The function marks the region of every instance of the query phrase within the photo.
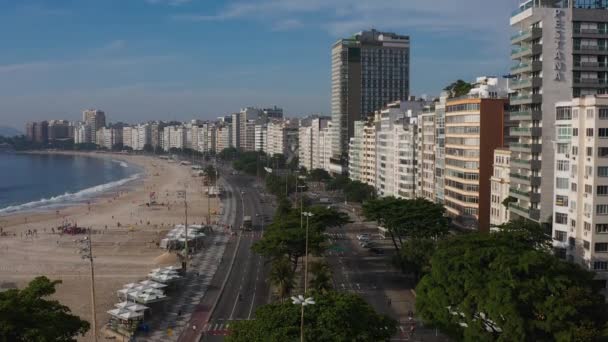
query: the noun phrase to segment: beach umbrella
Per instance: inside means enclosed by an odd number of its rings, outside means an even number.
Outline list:
[[[115,306],[119,309],[124,309],[130,311],[136,311],[134,312],[144,311],[148,309],[148,307],[134,302],[125,302],[127,301],[115,304]]]
[[[126,284],[122,287],[125,288],[132,288],[138,286],[138,284],[136,283],[130,283]]]

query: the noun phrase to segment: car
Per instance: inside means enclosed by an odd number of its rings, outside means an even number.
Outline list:
[[[370,238],[370,234],[365,233],[357,235],[357,239],[361,241],[362,240],[369,240]]]
[[[368,241],[362,241],[361,243],[360,241],[360,246],[364,248],[369,248],[373,247],[374,244],[372,242]]]

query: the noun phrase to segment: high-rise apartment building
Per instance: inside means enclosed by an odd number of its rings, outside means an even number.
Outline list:
[[[69,121],[65,120],[50,120],[48,123],[48,140],[51,141],[64,139],[73,138],[73,130],[71,125]]]
[[[502,79],[484,77],[480,77],[471,91],[465,96],[447,99],[445,114],[445,162],[444,205],[449,216],[453,218],[453,223],[461,228],[484,231],[489,231],[490,219],[490,178],[492,174],[494,149],[504,145],[504,127],[506,119],[506,108],[508,104],[506,86]]]
[[[376,187],[376,148],[377,132],[379,128],[379,113],[375,115],[374,120],[360,121],[355,122],[355,129],[354,136],[351,137],[349,149],[349,178]]]
[[[276,106],[271,107],[262,109],[262,116],[265,120],[276,119],[282,119],[284,114],[283,113],[283,109]]]
[[[511,16],[510,23],[515,32],[511,39],[512,46],[511,59],[516,63],[510,68],[514,79],[510,87],[516,92],[510,98],[511,112],[510,117],[519,126],[511,132],[520,140],[511,146],[512,157],[511,162],[512,174],[518,174],[521,178],[512,178],[511,196],[517,198],[517,202],[511,204],[511,213],[516,217],[521,217],[544,223],[552,217],[554,195],[554,146],[555,104],[566,99],[593,94],[604,94],[608,89],[608,18],[605,1],[587,0],[528,0],[522,2],[517,10]]]
[[[216,152],[221,152],[227,148],[233,147],[232,142],[232,124],[228,124],[224,123],[217,126],[216,129]]]
[[[509,222],[510,218],[509,210],[505,202],[509,197],[510,189],[510,159],[511,153],[508,148],[497,148],[494,152],[494,156],[493,173],[491,179],[490,228]]]
[[[91,109],[83,111],[83,122],[88,125],[91,131],[90,134],[91,138],[91,142],[97,143],[98,140],[96,134],[99,129],[106,126],[106,117],[104,112],[100,110]]]
[[[435,198],[436,180],[435,181],[436,149],[435,145],[436,143],[435,104],[426,107],[418,117],[418,141],[418,173],[418,183],[419,187],[418,196],[434,202]]]
[[[340,39],[332,46],[332,89],[331,102],[333,135],[332,156],[332,172],[345,172],[345,166],[348,153],[349,138],[354,135],[354,123],[362,119],[392,102],[407,99],[409,95],[409,65],[410,43],[410,37],[391,33],[373,30],[360,32],[349,38]]]
[[[329,157],[331,153],[331,144],[329,140],[328,126],[331,119],[327,117],[314,117],[309,120],[301,120],[300,127],[298,134],[299,146],[299,166],[304,167],[308,170],[319,169],[329,170]]]
[[[267,141],[268,125],[265,123],[257,123],[255,126],[255,151],[266,151],[267,149]]]
[[[42,121],[40,122],[28,122],[26,125],[26,137],[29,141],[33,141],[39,143],[46,144],[49,140],[49,123],[46,121]]]
[[[608,294],[606,283],[608,279],[608,95],[594,95],[574,99],[570,102],[557,102],[555,110],[555,165],[553,221],[553,243],[556,255],[596,272],[596,280],[600,281],[604,290],[604,295]]]

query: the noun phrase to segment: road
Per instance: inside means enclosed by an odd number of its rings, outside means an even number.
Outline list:
[[[268,202],[272,198],[263,194],[261,186],[257,185],[253,177],[237,175],[227,175],[223,177],[232,189],[232,196],[236,196],[235,214],[231,223],[234,230],[238,235],[236,243],[226,248],[223,258],[212,282],[214,290],[208,292],[201,304],[202,313],[193,324],[197,324],[196,328],[203,341],[222,341],[224,336],[229,332],[230,324],[235,321],[253,318],[255,309],[261,305],[269,303],[270,295],[270,287],[266,280],[269,272],[269,265],[258,255],[251,250],[252,245],[262,237],[264,226],[271,221],[274,210]],[[243,216],[251,216],[254,228],[251,232],[238,230],[242,223]],[[190,341],[191,339],[183,338],[179,341]],[[216,302],[215,310],[210,312]]]
[[[390,265],[394,249],[390,240],[378,238],[376,225],[369,223],[363,223],[349,211],[343,210],[348,213],[353,222],[342,229],[332,229],[328,231],[329,240],[332,245],[326,253],[326,259],[332,268],[335,290],[360,294],[377,312],[385,314],[397,320],[399,332],[392,340],[397,341],[448,341],[448,339],[432,329],[425,329],[420,322],[408,318],[408,311],[415,311],[415,296],[412,290],[415,286],[413,279],[404,275]],[[360,246],[356,236],[362,233],[369,233],[376,247],[382,250],[385,254],[379,255],[372,253],[367,249]],[[410,337],[410,330],[414,324],[416,332]]]

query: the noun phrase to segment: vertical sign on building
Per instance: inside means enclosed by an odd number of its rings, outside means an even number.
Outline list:
[[[563,19],[563,14],[564,12],[560,9],[554,9],[555,29],[555,35],[554,39],[555,45],[554,68],[554,81],[562,81],[564,77],[563,78],[563,73],[565,65],[564,60],[564,45],[565,29]]]

